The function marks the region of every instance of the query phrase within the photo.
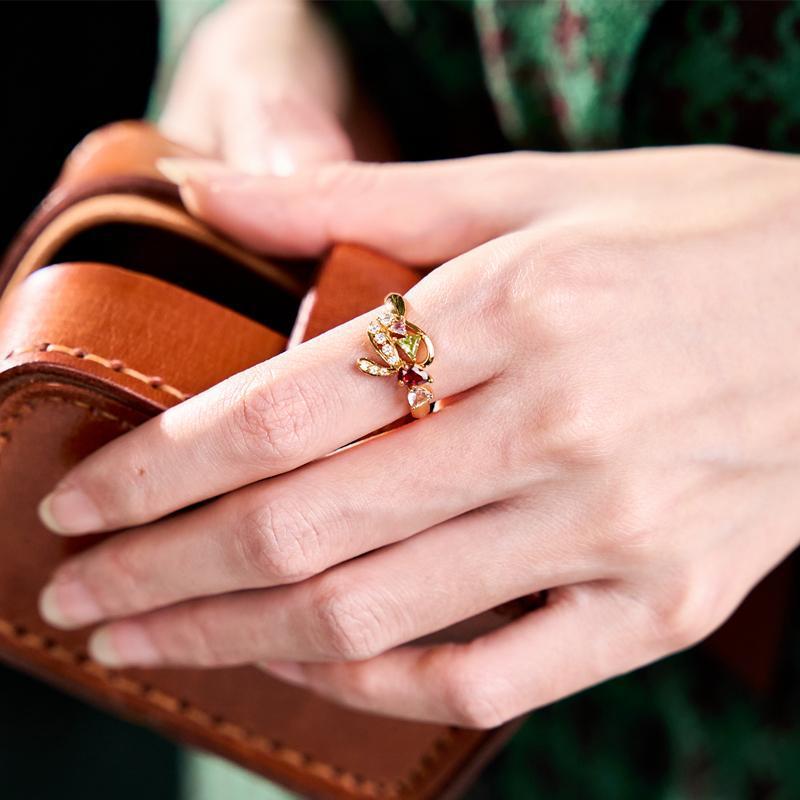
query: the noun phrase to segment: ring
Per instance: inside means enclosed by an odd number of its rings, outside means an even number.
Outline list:
[[[367,375],[380,376],[397,375],[399,384],[407,391],[407,399],[413,418],[425,417],[432,409],[435,400],[430,385],[433,380],[425,368],[434,361],[434,349],[431,340],[423,330],[406,319],[406,306],[403,296],[397,293],[389,293],[385,299],[383,308],[376,319],[369,323],[367,333],[370,343],[382,361],[376,362],[366,358],[358,358],[356,366]]]

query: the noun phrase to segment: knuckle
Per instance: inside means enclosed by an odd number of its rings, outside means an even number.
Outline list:
[[[551,347],[573,339],[584,330],[593,317],[597,303],[597,276],[605,260],[604,247],[581,231],[564,230],[558,235],[545,239],[527,232],[522,235],[523,244],[516,258],[519,269],[507,271],[504,279],[496,282],[495,303],[503,309],[505,318],[528,337],[533,336],[542,346]]]
[[[526,427],[536,433],[532,436],[521,437],[513,430],[502,433],[505,456],[516,460],[518,466],[547,463],[559,469],[571,468],[576,469],[601,466],[612,460],[616,439],[615,423],[606,412],[598,392],[592,390],[584,376],[570,374],[568,380],[544,381],[534,398],[509,394],[509,402],[514,405],[513,415],[526,421]]]
[[[475,675],[465,668],[454,669],[444,684],[444,693],[446,710],[453,723],[462,727],[481,729],[487,729],[496,727],[511,719],[514,715],[502,689],[485,675]]]
[[[612,432],[608,428],[608,419],[595,392],[581,381],[576,379],[568,389],[560,394],[561,407],[558,411],[551,411],[549,435],[549,441],[560,461],[574,466],[604,463],[611,453]]]
[[[353,661],[365,660],[381,653],[386,648],[386,627],[373,599],[364,592],[353,587],[343,587],[329,582],[318,591],[312,602],[315,627],[323,653],[336,660]]]
[[[239,437],[245,455],[252,458],[261,465],[281,465],[287,462],[299,462],[304,458],[309,440],[322,410],[323,404],[318,390],[309,375],[300,380],[287,373],[275,375],[258,373],[238,394],[233,400],[235,408],[232,418],[234,422],[232,434]]]
[[[599,555],[610,563],[618,563],[624,567],[650,564],[665,540],[660,536],[664,524],[659,520],[657,493],[654,486],[616,476],[607,476],[604,482],[612,487],[603,489],[592,507],[593,526],[596,533],[596,549]]]
[[[693,578],[687,576],[669,583],[669,591],[663,591],[649,602],[656,639],[663,651],[674,652],[687,648],[699,642],[711,633],[716,626],[715,604],[708,591]]]
[[[524,464],[540,458],[559,467],[579,467],[603,464],[613,457],[626,423],[608,361],[594,356],[601,342],[608,338],[613,320],[607,313],[608,285],[616,279],[604,265],[608,260],[609,246],[580,230],[564,230],[563,241],[525,231],[519,234],[513,258],[518,266],[492,280],[489,292],[493,308],[487,316],[507,328],[497,340],[523,342],[523,349],[513,352],[514,365],[500,376],[516,381],[520,363],[535,358],[539,375],[534,398],[515,392],[507,393],[514,412],[527,421],[536,436],[509,438],[509,452]]]
[[[219,643],[215,627],[211,623],[207,610],[202,604],[190,604],[183,609],[177,624],[171,625],[164,635],[157,637],[161,642],[161,650],[174,653],[173,660],[179,663],[185,663],[205,667],[221,666],[232,662],[232,652]]]
[[[103,610],[110,615],[119,615],[131,609],[138,609],[146,607],[152,599],[147,597],[148,576],[149,572],[134,555],[132,551],[122,540],[109,542],[83,569],[83,579]]]
[[[321,533],[313,514],[305,505],[282,496],[276,496],[246,515],[239,526],[235,536],[238,553],[248,570],[255,569],[258,575],[270,582],[291,583],[306,579],[318,571],[319,549]]]

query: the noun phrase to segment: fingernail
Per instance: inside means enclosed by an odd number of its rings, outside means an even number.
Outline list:
[[[305,685],[307,681],[302,665],[296,662],[280,661],[271,661],[269,662],[262,662],[260,665],[263,670],[289,683],[296,685]]]
[[[151,639],[142,626],[135,623],[121,622],[111,626],[102,628],[93,634],[89,642],[89,653],[98,662],[108,667],[137,666],[152,666],[159,664],[162,660]]]
[[[75,488],[58,488],[43,499],[39,505],[38,510],[39,517],[42,522],[50,531],[60,534],[76,534],[93,532],[104,528],[104,521],[96,506],[85,493]]]
[[[103,617],[103,613],[93,596],[82,582],[75,580],[61,582],[55,581],[44,588],[39,599],[39,608],[42,618],[55,627],[65,629],[78,627],[95,622]]]
[[[156,167],[166,179],[180,187],[189,179],[204,180],[214,176],[230,174],[234,171],[223,163],[209,159],[195,158],[161,158],[156,161]]]
[[[205,159],[177,158],[162,158],[157,160],[156,167],[167,179],[178,186],[182,202],[186,209],[194,216],[201,216],[201,208],[196,187],[191,184],[196,181],[207,182],[214,177],[236,174],[231,169],[219,163]]]

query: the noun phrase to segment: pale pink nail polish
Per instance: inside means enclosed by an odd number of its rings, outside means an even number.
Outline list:
[[[231,174],[235,171],[225,164],[217,160],[201,158],[159,158],[156,162],[156,167],[163,176],[172,183],[180,186],[190,179],[203,180],[214,176]]]
[[[104,527],[104,521],[96,506],[85,493],[76,488],[68,487],[58,488],[45,497],[41,502],[38,509],[40,520],[51,531],[61,534],[75,534],[88,533],[100,530]]]
[[[155,666],[163,660],[149,635],[141,625],[131,622],[119,622],[99,630],[90,638],[89,651],[92,657],[103,665],[111,667],[136,666]]]
[[[41,615],[47,622],[56,627],[66,629],[83,626],[97,621],[103,617],[103,612],[93,596],[82,582],[77,580],[68,580],[63,582],[57,581],[48,585],[43,591],[40,597],[39,606]]]

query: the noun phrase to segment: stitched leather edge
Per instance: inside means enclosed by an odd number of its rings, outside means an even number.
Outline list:
[[[55,660],[67,662],[104,681],[113,691],[137,695],[152,704],[175,715],[184,716],[194,724],[230,739],[241,742],[291,766],[302,769],[320,778],[366,798],[397,798],[408,794],[417,786],[421,785],[454,744],[458,732],[457,728],[448,728],[447,732],[435,740],[429,752],[420,757],[418,764],[410,770],[407,778],[388,782],[373,780],[320,760],[299,750],[288,747],[277,740],[255,734],[237,724],[215,716],[180,698],[123,675],[116,673],[89,659],[88,654],[65,647],[46,637],[30,631],[0,616],[0,636],[32,650],[44,651]],[[10,440],[14,426],[28,416],[42,403],[65,403],[79,407],[94,415],[118,423],[125,431],[134,428],[132,424],[111,413],[80,400],[53,396],[27,402],[16,411],[0,418],[0,455]]]
[[[87,351],[82,348],[54,343],[41,343],[13,349],[5,355],[6,359],[19,355],[36,352],[54,352],[82,360],[94,362],[115,372],[124,374],[150,387],[164,392],[182,401],[192,396],[171,385],[164,383],[162,379],[156,376],[150,376],[127,366],[120,359],[109,359]]]

